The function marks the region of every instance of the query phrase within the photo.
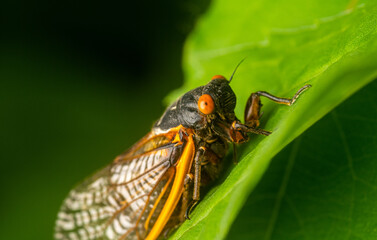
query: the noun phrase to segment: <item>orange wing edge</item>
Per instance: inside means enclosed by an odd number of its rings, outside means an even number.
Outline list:
[[[175,208],[179,201],[182,194],[184,190],[184,181],[187,173],[189,173],[191,168],[194,157],[195,151],[195,145],[193,139],[192,134],[190,134],[181,156],[176,167],[176,172],[172,187],[168,197],[163,208],[151,230],[145,240],[153,240],[157,239],[167,223]]]

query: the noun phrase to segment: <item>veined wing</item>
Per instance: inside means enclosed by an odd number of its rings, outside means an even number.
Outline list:
[[[61,207],[56,224],[55,239],[81,239],[141,239],[145,238],[159,215],[168,196],[176,170],[172,165],[180,155],[175,152],[184,145],[177,146],[171,142],[171,138],[166,139],[153,137],[143,139],[131,149],[131,153],[126,153],[117,158],[113,164],[100,171],[71,191]]]

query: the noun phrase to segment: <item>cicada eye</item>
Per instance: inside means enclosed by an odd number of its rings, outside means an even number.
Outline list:
[[[212,77],[211,80],[218,79],[222,79],[226,80],[226,78],[224,76],[220,75],[216,75]]]
[[[214,102],[212,98],[209,94],[204,94],[199,98],[198,103],[198,107],[199,109],[202,113],[207,115],[212,113],[214,111],[215,107],[215,106]]]

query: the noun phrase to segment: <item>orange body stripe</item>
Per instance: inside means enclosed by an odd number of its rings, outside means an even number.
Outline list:
[[[192,134],[189,134],[187,142],[183,152],[176,166],[176,172],[172,187],[168,197],[163,208],[154,225],[150,232],[146,238],[146,240],[153,240],[157,239],[161,232],[164,228],[179,201],[184,189],[184,180],[186,176],[190,171],[194,157],[195,149],[194,140],[193,142]]]

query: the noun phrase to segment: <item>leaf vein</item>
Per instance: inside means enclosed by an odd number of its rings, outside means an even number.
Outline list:
[[[288,185],[292,169],[294,165],[297,155],[300,143],[300,138],[294,142],[294,143],[288,162],[282,182],[278,193],[277,196],[272,214],[266,231],[265,240],[270,240],[273,232],[275,228],[277,219],[280,211],[281,203],[286,192],[287,186]]]

